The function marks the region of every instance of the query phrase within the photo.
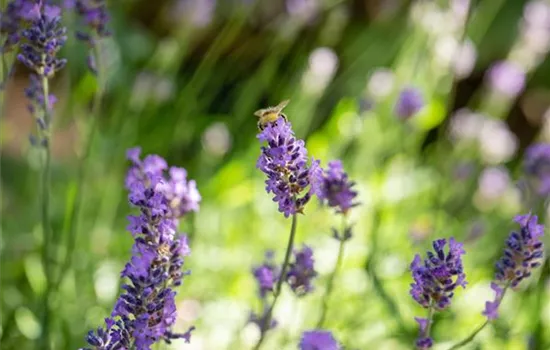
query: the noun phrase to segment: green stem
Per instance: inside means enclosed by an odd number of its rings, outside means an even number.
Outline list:
[[[282,266],[280,275],[275,288],[273,300],[267,311],[264,322],[262,322],[261,329],[261,335],[259,340],[253,350],[259,350],[265,338],[265,335],[269,329],[271,324],[272,314],[279,297],[288,267],[290,262],[290,258],[293,248],[296,231],[297,221],[297,214],[295,213],[292,217],[291,229],[287,246],[284,260]]]
[[[41,73],[44,102],[43,108],[44,110],[44,121],[46,125],[46,129],[39,132],[45,142],[40,141],[40,145],[44,146],[45,157],[41,177],[41,189],[42,193],[41,200],[41,222],[43,234],[43,249],[42,254],[44,269],[46,277],[46,289],[44,293],[42,321],[42,330],[39,347],[43,349],[48,349],[50,344],[50,313],[49,306],[52,282],[51,279],[51,259],[50,255],[51,251],[50,243],[51,239],[50,212],[49,202],[50,194],[51,148],[50,134],[51,122],[49,98],[49,82],[47,77]]]
[[[430,305],[428,312],[427,321],[428,321],[425,333],[423,335],[425,338],[430,337],[431,329],[433,321],[433,317],[435,309],[433,306],[434,305]]]
[[[71,265],[74,248],[76,242],[78,223],[83,197],[83,189],[85,181],[86,169],[87,171],[92,146],[98,123],[100,109],[104,91],[104,76],[101,56],[100,41],[94,38],[95,43],[94,52],[97,74],[97,86],[93,101],[90,125],[83,152],[78,165],[76,186],[73,195],[73,200],[69,201],[72,205],[70,209],[70,213],[64,234],[67,238],[67,248],[63,262],[54,285],[56,289],[62,281],[63,277]]]
[[[470,334],[467,337],[455,344],[450,348],[447,350],[453,350],[458,349],[463,346],[467,344],[473,340],[479,332],[480,332],[489,324],[489,320],[486,320],[484,323],[479,326]],[[503,290],[502,294],[498,300],[497,299],[499,306],[509,286],[509,284],[507,284],[503,289]]]
[[[329,302],[330,298],[333,288],[336,277],[341,267],[343,259],[344,247],[346,241],[345,237],[346,225],[346,215],[342,215],[342,229],[341,233],[342,235],[339,240],[339,246],[337,259],[333,270],[328,279],[326,288],[325,293],[322,300],[322,306],[321,315],[318,321],[316,329],[321,329],[325,321]]]

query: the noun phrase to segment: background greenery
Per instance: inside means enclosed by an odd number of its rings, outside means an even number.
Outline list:
[[[181,228],[191,237],[192,254],[185,263],[192,272],[179,291],[179,330],[196,325],[191,344],[175,343],[173,349],[248,349],[255,341],[258,329],[245,323],[251,308],[259,308],[251,267],[262,262],[265,249],[274,249],[281,260],[290,226],[264,191],[264,175],[254,167],[259,151],[254,110],[291,99],[286,111],[298,136],[305,139],[309,153],[324,163],[340,157],[359,189],[361,206],[353,210],[354,237],[346,246],[343,271],[337,281],[326,325],[348,349],[411,349],[417,330],[413,317],[426,313],[410,298],[408,265],[416,252],[423,253],[435,238],[453,236],[466,243],[465,267],[469,283],[466,290],[458,290],[450,310],[437,315],[433,332],[438,348],[444,349],[484,321],[480,312],[492,294],[488,286],[514,214],[537,209],[532,193],[520,187],[522,151],[536,138],[545,139],[543,116],[550,103],[548,62],[542,59],[530,73],[528,87],[516,100],[494,95],[482,78],[492,62],[506,58],[520,40],[524,1],[476,0],[470,14],[462,14],[447,1],[323,0],[254,1],[239,0],[111,1],[113,37],[100,42],[108,78],[87,169],[74,249],[67,252],[67,227],[77,182],[77,166],[90,127],[92,98],[96,90],[96,80],[85,68],[86,47],[71,36],[62,56],[69,58],[68,67],[54,80],[54,90],[59,99],[53,143],[52,210],[58,268],[69,253],[72,259],[51,302],[54,318],[52,331],[56,349],[73,349],[84,346],[84,335],[109,315],[119,289],[119,273],[129,256],[132,238],[125,228],[129,209],[123,184],[126,167],[125,149],[136,145],[166,158],[170,164],[186,167],[203,196],[200,213],[186,219]],[[41,296],[46,286],[40,255],[42,244],[38,205],[38,157],[26,140],[32,128],[22,91],[29,73],[19,64],[8,85],[2,110],[2,146],[1,345],[3,349],[33,349],[40,334]],[[298,242],[313,246],[319,273],[314,294],[297,300],[286,290],[275,314],[281,325],[266,342],[267,349],[294,349],[301,331],[313,327],[318,317],[323,286],[337,256],[337,242],[331,238],[330,227],[339,224],[336,216],[313,201],[298,222]],[[470,349],[548,349],[550,342],[547,274],[539,279],[540,271],[517,291],[506,296],[501,318],[477,336]],[[445,129],[454,111],[466,106],[491,118],[505,121],[517,138],[518,150],[502,164],[488,159],[482,144],[449,138]],[[392,112],[400,88],[411,85],[421,89],[427,105],[413,119],[402,122]],[[452,43],[468,37],[478,55],[472,73],[454,78]],[[513,179],[491,197],[478,184],[479,176],[487,166],[503,166]],[[71,13],[63,17],[71,33],[79,24]]]

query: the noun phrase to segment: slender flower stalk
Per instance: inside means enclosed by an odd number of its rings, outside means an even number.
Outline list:
[[[198,211],[200,196],[193,181],[187,181],[186,171],[181,168],[170,167],[168,178],[164,175],[167,168],[166,162],[159,156],[149,156],[142,160],[139,157],[140,149],[130,149],[127,157],[134,163],[127,173],[126,184],[129,191],[129,202],[140,210],[140,215],[128,217],[130,223],[128,228],[135,240],[132,250],[132,257],[121,273],[121,278],[128,278],[123,286],[124,291],[119,297],[113,309],[111,316],[105,320],[105,327],[88,333],[87,342],[96,350],[134,349],[141,350],[149,350],[153,344],[163,341],[169,343],[175,339],[182,338],[189,343],[193,327],[183,334],[174,333],[171,327],[175,324],[177,313],[175,303],[175,288],[182,284],[183,277],[189,273],[181,271],[185,258],[190,252],[186,236],[176,234],[179,219],[192,211]]]
[[[272,317],[273,311],[276,305],[281,292],[282,287],[284,279],[280,277],[277,281],[273,294],[273,298],[271,303],[265,312],[263,320],[261,323],[260,332],[260,337],[254,349],[259,350],[265,339],[266,332],[272,327]],[[297,220],[297,215],[295,212],[292,216],[291,228],[288,241],[284,260],[282,265],[281,270],[280,276],[286,276],[287,271],[289,266],[291,254],[293,249],[296,232]]]
[[[345,242],[348,240],[344,238],[336,237],[339,241],[339,245],[337,259],[333,270],[329,276],[327,282],[325,292],[322,299],[321,315],[317,323],[317,328],[323,328],[329,305],[330,298],[334,287],[334,282],[341,268],[342,263],[343,259]],[[342,217],[343,225],[343,231],[347,230],[346,229],[346,217],[344,216]],[[351,233],[349,237],[351,239]]]
[[[433,341],[430,336],[430,332],[434,312],[446,309],[450,306],[454,291],[459,286],[465,288],[466,284],[465,274],[463,271],[462,259],[461,257],[465,252],[462,244],[457,242],[454,238],[450,238],[449,243],[449,248],[447,254],[443,251],[447,243],[446,239],[438,239],[433,242],[434,252],[428,251],[427,256],[423,261],[418,253],[413,260],[410,267],[414,281],[411,285],[410,294],[419,304],[428,310],[428,316],[426,319],[420,318],[415,318],[420,327],[420,333],[416,343],[417,349],[428,349],[432,347]]]
[[[92,32],[89,36],[95,38],[91,56],[94,63],[93,68],[90,68],[96,77],[96,90],[94,95],[87,135],[84,140],[84,146],[82,155],[80,157],[78,165],[76,185],[72,194],[73,198],[69,201],[71,205],[69,218],[64,235],[67,239],[67,246],[66,253],[57,278],[55,282],[56,287],[60,284],[65,274],[71,265],[78,231],[79,216],[83,199],[83,189],[87,171],[89,164],[91,151],[96,132],[101,110],[101,105],[105,89],[105,76],[101,56],[102,58],[101,46],[98,42],[100,38],[98,35]]]
[[[347,223],[348,213],[351,208],[357,205],[355,201],[357,193],[353,188],[356,183],[349,181],[347,173],[343,169],[341,161],[331,161],[323,174],[323,178],[319,192],[319,198],[329,206],[335,209],[342,219],[342,223],[341,234],[337,229],[333,229],[335,239],[339,240],[339,245],[337,259],[334,268],[327,281],[327,285],[323,296],[322,303],[321,314],[317,324],[317,328],[322,328],[325,320],[336,277],[341,267],[343,259],[345,242],[351,239],[352,235],[351,227]]]
[[[44,156],[42,165],[41,182],[41,222],[43,234],[42,258],[46,277],[46,289],[44,293],[42,321],[42,332],[39,341],[40,348],[50,348],[50,312],[49,307],[52,288],[52,251],[51,247],[52,239],[52,234],[50,218],[50,184],[51,150],[51,127],[55,97],[49,93],[49,80],[60,70],[65,66],[67,60],[56,58],[57,53],[66,41],[66,29],[61,26],[60,7],[45,5],[40,1],[38,2],[20,2],[20,15],[30,21],[30,26],[25,30],[14,31],[13,35],[18,38],[8,43],[14,44],[20,42],[20,53],[16,56],[19,61],[32,70],[34,74],[30,78],[30,85],[25,92],[30,101],[29,109],[37,124],[37,136],[31,136],[31,142],[42,150]]]
[[[513,220],[520,225],[520,232],[511,232],[506,242],[506,247],[503,255],[495,265],[496,271],[494,280],[491,284],[491,288],[495,293],[495,300],[486,302],[485,310],[481,313],[488,319],[465,338],[451,347],[449,350],[457,349],[467,344],[492,321],[498,318],[498,310],[503,299],[508,289],[516,289],[523,280],[531,276],[532,270],[541,266],[544,248],[541,238],[544,233],[544,226],[538,224],[538,216],[530,214],[524,215],[518,215]]]

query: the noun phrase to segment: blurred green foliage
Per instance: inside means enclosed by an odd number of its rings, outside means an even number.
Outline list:
[[[466,243],[465,267],[469,283],[467,290],[458,290],[451,310],[438,314],[433,330],[436,343],[450,346],[483,321],[481,310],[491,295],[488,284],[515,214],[532,209],[512,182],[498,199],[485,199],[478,188],[479,173],[489,165],[479,148],[445,137],[451,114],[465,105],[495,118],[509,121],[522,149],[533,140],[540,126],[528,124],[520,99],[494,101],[481,78],[491,62],[505,58],[518,39],[524,1],[474,0],[465,35],[458,17],[447,1],[425,2],[369,0],[310,0],[316,10],[291,13],[283,1],[235,1],[192,0],[152,1],[111,1],[113,37],[100,42],[107,71],[106,89],[88,166],[74,252],[65,251],[69,237],[64,236],[76,185],[77,165],[90,124],[90,106],[97,84],[85,65],[86,47],[71,37],[62,55],[70,59],[66,71],[53,82],[58,99],[55,140],[63,151],[54,152],[52,215],[58,266],[68,253],[74,258],[50,304],[55,313],[52,337],[55,349],[73,349],[84,346],[84,335],[109,315],[118,291],[120,270],[130,254],[131,236],[125,229],[129,209],[124,188],[125,149],[139,144],[146,153],[159,153],[171,164],[185,167],[197,182],[203,198],[200,212],[181,223],[181,229],[191,237],[192,254],[185,263],[192,272],[179,291],[179,329],[196,324],[191,345],[175,344],[174,349],[247,349],[253,344],[257,329],[245,323],[251,308],[259,308],[251,268],[261,262],[266,248],[275,250],[277,259],[282,259],[290,222],[282,217],[264,190],[263,175],[255,167],[259,149],[254,111],[288,98],[292,101],[286,111],[298,136],[305,139],[309,153],[324,163],[341,157],[351,177],[357,181],[361,205],[353,211],[354,236],[346,248],[343,271],[336,284],[327,324],[347,349],[410,349],[418,332],[413,317],[425,314],[410,298],[408,265],[416,252],[423,252],[434,238],[453,236]],[[40,333],[40,301],[46,283],[39,252],[42,245],[37,202],[38,185],[37,154],[21,139],[23,123],[21,88],[27,74],[19,65],[6,91],[2,122],[2,226],[0,303],[2,311],[1,341],[2,349],[32,349]],[[320,274],[315,294],[297,300],[286,292],[275,314],[281,325],[265,343],[268,349],[295,349],[300,332],[315,325],[325,284],[337,255],[337,242],[330,238],[330,229],[339,220],[326,209],[312,203],[298,222],[298,244],[305,242],[314,248]],[[538,273],[517,292],[506,297],[501,318],[478,336],[470,349],[547,349],[550,343],[548,289],[543,289],[544,304],[537,300]],[[456,79],[451,65],[440,60],[442,40],[469,38],[478,52],[472,74]],[[392,111],[399,89],[410,84],[421,89],[427,106],[412,120],[400,121]],[[528,91],[547,91],[549,79],[547,60],[531,71]],[[515,180],[521,177],[520,150],[503,164]],[[69,13],[64,18],[71,32],[77,25],[77,18]],[[468,170],[465,176],[457,175],[460,169]]]

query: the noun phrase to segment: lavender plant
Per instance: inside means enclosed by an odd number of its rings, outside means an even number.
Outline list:
[[[450,238],[448,244],[449,248],[447,253],[443,250],[447,244],[447,239],[438,239],[433,242],[433,246],[434,252],[428,251],[425,259],[423,259],[417,254],[411,263],[410,267],[414,281],[411,285],[410,293],[414,300],[419,303],[422,307],[428,310],[428,316],[425,318],[416,317],[415,319],[419,325],[420,329],[420,334],[416,341],[416,347],[419,349],[427,349],[431,348],[433,344],[433,340],[430,335],[430,331],[433,320],[433,316],[436,311],[441,311],[446,309],[450,306],[455,290],[458,286],[465,288],[466,284],[466,276],[463,270],[462,257],[465,253],[462,243],[457,242],[454,238]]]
[[[358,204],[354,201],[357,193],[353,188],[355,183],[349,180],[347,174],[344,170],[341,161],[337,160],[328,163],[328,168],[324,171],[319,194],[319,198],[330,207],[335,209],[336,213],[341,216],[342,226],[340,232],[334,228],[333,233],[334,238],[339,241],[339,246],[337,258],[334,268],[328,278],[325,293],[323,296],[321,314],[317,324],[317,328],[322,328],[324,324],[329,304],[330,297],[334,286],[334,282],[342,264],[344,252],[344,245],[352,236],[352,228],[347,222],[349,210]]]
[[[498,309],[508,289],[517,289],[518,285],[525,279],[531,276],[533,269],[540,267],[543,256],[544,245],[541,239],[544,233],[544,226],[538,224],[538,216],[530,214],[524,215],[519,215],[515,217],[514,221],[520,225],[520,232],[511,232],[506,241],[506,245],[503,255],[497,262],[495,266],[496,270],[494,280],[491,284],[491,288],[495,293],[495,297],[493,301],[486,301],[485,309],[482,313],[488,319],[467,337],[452,347],[451,349],[457,349],[470,342],[489,322],[498,318]]]
[[[3,46],[3,50],[18,44],[20,52],[16,58],[33,72],[30,76],[30,84],[25,93],[30,102],[28,108],[38,126],[36,136],[31,134],[31,143],[41,150],[43,155],[41,181],[41,223],[43,235],[43,248],[42,255],[47,287],[44,294],[42,319],[43,329],[40,346],[45,347],[49,346],[50,305],[51,283],[53,270],[51,265],[52,255],[51,243],[53,239],[50,218],[50,178],[51,156],[51,141],[53,106],[56,100],[55,96],[50,93],[49,82],[54,75],[66,65],[67,60],[56,57],[58,52],[66,41],[66,29],[61,25],[60,8],[44,4],[40,1],[14,1],[9,4],[6,12],[9,16],[8,23],[3,29],[9,35]]]
[[[289,271],[290,260],[293,250],[296,233],[297,214],[304,212],[305,205],[310,201],[312,195],[319,193],[322,176],[322,171],[319,161],[314,159],[308,164],[307,151],[303,140],[296,139],[290,123],[285,116],[279,114],[275,120],[264,123],[257,138],[268,145],[261,147],[261,153],[257,162],[257,167],[267,175],[266,186],[266,192],[275,194],[273,200],[278,202],[279,211],[286,217],[292,216],[291,228],[284,259],[278,275],[286,278],[278,278],[273,289],[273,295],[271,303],[265,307],[260,320],[260,337],[255,347],[256,350],[260,348],[264,341],[266,332],[272,327],[272,314],[280,295],[283,282],[287,279],[294,291],[308,291],[310,278],[315,275],[311,258],[312,253],[296,254],[296,261]]]
[[[181,285],[184,277],[190,272],[183,272],[184,257],[189,255],[190,251],[186,236],[177,234],[178,220],[193,211],[198,211],[201,198],[193,180],[188,181],[186,172],[184,168],[171,167],[166,177],[167,162],[157,155],[150,155],[141,160],[139,148],[129,149],[127,155],[132,164],[126,176],[126,187],[129,191],[128,198],[131,205],[139,209],[139,215],[132,215],[128,217],[130,223],[128,228],[134,239],[131,258],[121,273],[121,277],[126,279],[122,287],[124,291],[119,297],[109,318],[105,318],[105,326],[89,333],[86,341],[96,350],[131,349],[144,350],[151,349],[152,345],[161,341],[168,343],[175,339],[182,338],[189,343],[193,327],[183,334],[175,333],[172,328],[176,320],[175,288]]]

